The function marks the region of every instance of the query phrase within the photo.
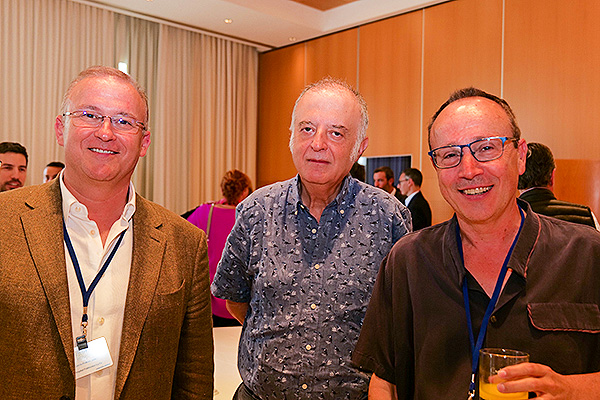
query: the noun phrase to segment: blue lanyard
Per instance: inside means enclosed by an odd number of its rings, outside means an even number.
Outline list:
[[[521,218],[520,227],[512,243],[501,269],[492,295],[485,312],[476,343],[475,344],[471,316],[467,281],[467,277],[465,274],[462,285],[463,296],[466,313],[469,337],[472,356],[472,371],[471,380],[469,388],[469,399],[474,398],[475,390],[475,376],[477,371],[479,359],[479,352],[483,345],[489,321],[498,301],[508,268],[507,267],[509,260],[519,237],[524,223],[524,211],[519,207]],[[456,237],[461,261],[464,268],[464,258],[460,233],[460,229],[457,222],[456,229]]]
[[[78,348],[81,350],[87,347],[87,340],[86,340],[88,320],[87,309],[91,295],[96,286],[108,267],[120,245],[126,232],[126,229],[119,235],[118,240],[88,289],[86,289],[80,266],[67,230],[66,225],[63,218],[63,230],[64,240],[70,256],[77,278],[82,295],[83,301],[83,312],[81,325],[83,334],[76,338]]]

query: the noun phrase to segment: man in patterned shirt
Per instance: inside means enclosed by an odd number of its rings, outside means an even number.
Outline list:
[[[396,241],[412,229],[408,210],[388,193],[350,177],[349,172],[353,164],[367,147],[366,131],[368,119],[364,98],[345,83],[328,78],[306,87],[296,102],[292,116],[290,148],[298,174],[295,178],[259,189],[238,206],[236,223],[228,240],[212,286],[213,295],[227,300],[228,309],[243,325],[237,364],[243,381],[233,399],[366,399],[369,377],[351,364],[351,353],[356,342],[380,263]]]

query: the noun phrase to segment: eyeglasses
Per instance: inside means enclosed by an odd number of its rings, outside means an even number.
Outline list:
[[[468,144],[462,145],[454,145],[444,146],[434,149],[428,153],[436,167],[440,169],[446,169],[455,167],[459,165],[462,159],[464,148],[468,148],[475,159],[479,162],[486,162],[495,160],[503,156],[504,146],[507,141],[516,142],[518,139],[506,137],[489,137],[476,140]]]
[[[103,124],[105,117],[110,120],[112,129],[115,133],[128,134],[137,134],[140,128],[144,131],[147,129],[144,123],[138,121],[131,117],[125,116],[106,116],[88,111],[75,111],[71,112],[66,112],[61,115],[72,117],[72,122],[74,126],[82,128],[95,129],[99,128]]]

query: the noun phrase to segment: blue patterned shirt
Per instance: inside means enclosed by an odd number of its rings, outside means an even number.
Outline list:
[[[237,207],[236,223],[228,239],[212,285],[212,292],[217,297],[249,304],[239,345],[238,366],[243,382],[262,400],[301,399],[359,399],[365,397],[370,377],[351,365],[351,354],[357,341],[380,264],[395,242],[411,229],[410,212],[397,199],[378,188],[362,183],[348,176],[342,184],[340,193],[324,210],[318,223],[302,202],[299,190],[300,182],[298,177],[257,190]]]

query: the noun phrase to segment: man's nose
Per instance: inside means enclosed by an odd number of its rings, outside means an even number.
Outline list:
[[[115,135],[114,133],[111,119],[108,117],[104,117],[99,128],[95,131],[95,136],[104,141],[108,141],[114,139]]]
[[[459,172],[460,176],[468,179],[472,179],[475,175],[476,176],[482,172],[481,163],[475,159],[475,158],[468,147],[462,149],[463,152],[461,161],[457,168],[459,168]]]
[[[327,149],[327,132],[323,130],[319,129],[318,129],[313,137],[311,144],[311,148],[312,147],[314,151],[319,151]]]

